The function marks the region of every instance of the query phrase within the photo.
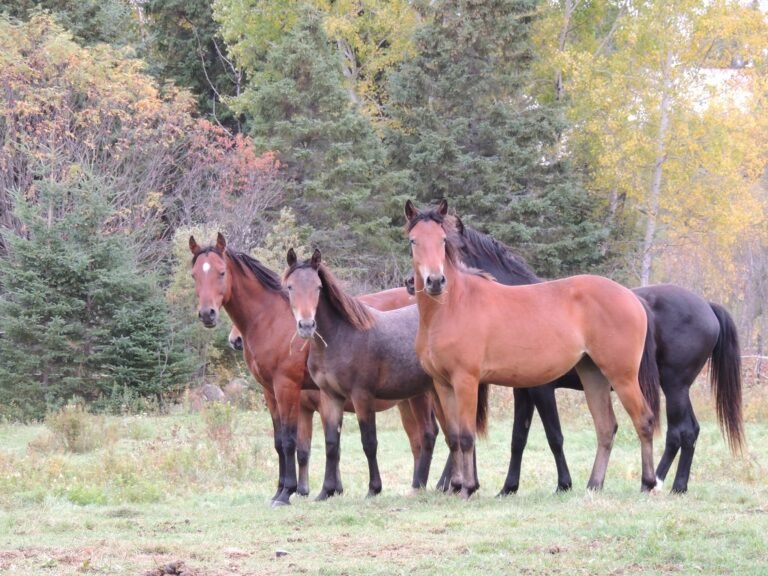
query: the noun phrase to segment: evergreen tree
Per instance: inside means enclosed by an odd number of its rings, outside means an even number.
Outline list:
[[[529,72],[534,55],[529,32],[536,13],[536,0],[441,0],[428,5],[432,18],[416,35],[416,55],[401,66],[390,78],[390,114],[393,120],[387,141],[392,171],[403,170],[408,174],[406,194],[424,203],[444,196],[467,223],[483,229],[521,252],[541,276],[552,276],[589,269],[600,259],[599,240],[606,234],[577,175],[564,157],[561,138],[566,125],[559,110],[528,97]]]
[[[110,230],[110,215],[106,198],[109,191],[101,182],[72,168],[67,182],[40,181],[36,199],[17,199],[16,214],[26,231],[23,236],[7,233],[5,239],[10,249],[0,272],[0,327],[0,404],[8,416],[20,418],[35,418],[75,397],[90,401],[104,401],[118,389],[127,390],[137,396],[151,396],[156,398],[181,386],[192,368],[191,356],[173,342],[173,330],[165,301],[151,273],[141,274],[132,260],[128,237]]]
[[[311,224],[315,231],[310,241],[322,246],[347,265],[360,262],[360,253],[369,255],[389,248],[389,221],[381,216],[380,206],[384,155],[380,140],[372,128],[369,121],[354,104],[345,88],[340,62],[323,29],[322,13],[305,7],[295,26],[281,38],[269,52],[259,70],[248,71],[252,81],[238,104],[252,119],[251,134],[264,150],[276,150],[289,182],[288,200],[302,220]]]
[[[172,80],[178,85],[188,88],[195,94],[199,110],[232,129],[239,130],[240,126],[223,100],[237,94],[243,81],[242,73],[227,56],[223,41],[218,35],[218,26],[213,18],[211,0],[149,0],[144,6],[147,16],[147,28],[150,33],[150,51],[148,57],[151,69],[161,82]]]
[[[136,4],[130,0],[12,0],[3,3],[3,10],[13,17],[26,21],[34,14],[43,10],[51,13],[58,23],[74,35],[81,43],[90,45],[102,42],[121,47],[126,46],[136,48],[140,41],[140,24]]]

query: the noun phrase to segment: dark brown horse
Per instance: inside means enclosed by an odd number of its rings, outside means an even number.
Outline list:
[[[646,302],[655,337],[661,387],[666,397],[667,428],[665,449],[656,471],[658,482],[663,482],[679,450],[680,457],[672,489],[675,493],[686,492],[699,428],[689,396],[690,387],[709,359],[710,365],[710,382],[715,400],[718,421],[732,451],[739,452],[743,443],[743,427],[741,392],[740,350],[735,323],[727,311],[720,305],[707,301],[688,290],[674,285],[666,284],[633,289],[634,293]],[[552,383],[534,388],[514,389],[515,409],[509,470],[501,494],[515,493],[518,489],[522,458],[534,409],[538,411],[557,466],[559,490],[570,488],[571,481],[563,451],[563,441],[554,392],[555,388],[581,388],[577,375],[572,372]],[[522,259],[497,240],[466,225],[456,216],[446,216],[453,220],[454,240],[462,261],[469,266],[489,272],[500,283],[510,285],[534,284],[542,281]],[[413,290],[413,276],[406,281],[409,291]]]
[[[466,268],[460,260],[451,230],[446,229],[447,202],[443,200],[436,209],[421,212],[408,200],[405,210],[413,265],[419,320],[416,349],[425,369],[431,374],[447,421],[446,435],[454,462],[452,486],[460,486],[463,497],[469,497],[477,488],[473,467],[475,428],[474,418],[479,383],[492,383],[516,387],[528,387],[547,383],[575,368],[581,381],[597,433],[598,450],[587,487],[594,489],[602,488],[616,428],[610,393],[612,387],[632,420],[641,443],[642,490],[650,490],[657,485],[653,465],[653,430],[658,414],[658,378],[653,341],[643,304],[629,290],[606,278],[585,275],[527,286],[507,286],[496,283],[486,273]]]
[[[295,340],[295,324],[292,318],[287,295],[282,288],[279,277],[260,262],[246,254],[228,250],[223,235],[218,234],[216,245],[203,248],[191,236],[189,244],[192,255],[192,273],[198,298],[198,316],[205,326],[214,327],[218,321],[220,308],[224,307],[232,321],[244,337],[244,345],[250,355],[249,368],[265,390],[265,397],[273,417],[275,446],[279,459],[279,474],[278,489],[272,500],[275,505],[288,504],[291,495],[297,490],[296,457],[298,424],[300,409],[300,393],[302,389],[317,389],[306,367],[308,348]],[[422,414],[424,435],[434,443],[434,419],[430,410],[425,409]],[[422,403],[430,403],[430,397],[423,397]],[[427,481],[419,476],[419,487]],[[340,490],[342,486],[333,486],[334,491]]]
[[[288,253],[288,268],[282,278],[288,292],[298,335],[310,341],[307,365],[313,379],[321,390],[321,405],[325,414],[326,468],[323,490],[317,498],[322,499],[332,495],[338,469],[341,425],[345,400],[350,399],[357,414],[363,446],[369,465],[369,496],[378,494],[382,488],[377,459],[377,443],[374,408],[376,399],[399,400],[432,391],[432,379],[423,370],[413,349],[419,314],[414,305],[391,311],[379,311],[369,307],[345,292],[322,262],[320,253],[317,249],[309,261],[299,262],[292,248]],[[474,414],[483,429],[485,422],[485,402],[481,401]],[[420,466],[426,478],[432,457],[424,454]]]
[[[320,413],[324,428],[324,421],[320,406],[320,394],[319,390],[302,390],[300,396],[300,409],[297,432],[297,446],[298,478],[297,493],[306,497],[309,493],[309,464],[313,431],[313,417],[316,412]],[[423,444],[425,433],[423,426],[428,417],[424,416],[433,406],[429,395],[421,395],[405,401],[376,400],[375,409],[377,413],[397,406],[403,426],[409,441],[414,461],[414,475],[418,470],[418,462],[424,448]],[[361,300],[380,310],[398,309],[404,300],[408,302],[412,297],[405,299],[399,290],[393,289],[360,297]],[[228,337],[229,344],[235,350],[243,352],[246,363],[249,367],[253,360],[249,352],[244,348],[242,336],[238,329],[233,326]],[[268,408],[273,416],[276,405],[274,397],[265,390],[265,397]],[[343,411],[350,413],[355,411],[351,400],[346,400]],[[339,472],[337,472],[338,482],[335,492],[340,493],[344,490]],[[422,480],[414,477],[412,487],[417,488],[422,486]],[[437,428],[433,427],[433,434],[437,434]]]

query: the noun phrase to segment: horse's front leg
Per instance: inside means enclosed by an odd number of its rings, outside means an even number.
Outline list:
[[[330,497],[341,493],[340,488],[341,484],[339,471],[340,451],[340,439],[344,408],[344,399],[321,391],[320,408],[324,431],[326,452],[326,461],[324,482],[320,492],[316,498],[316,501],[326,500]]]
[[[461,496],[466,499],[470,497],[479,487],[476,474],[475,445],[475,440],[477,428],[477,414],[479,381],[473,374],[457,374],[452,377],[451,382],[454,393],[458,418],[458,446],[461,456],[460,460],[462,481]]]
[[[298,484],[297,478],[296,459],[297,434],[298,426],[298,416],[300,408],[300,396],[301,384],[288,378],[276,378],[274,384],[275,395],[280,416],[280,422],[282,442],[282,450],[285,461],[285,466],[283,478],[283,488],[280,494],[273,502],[273,506],[290,505],[290,496],[296,492]]]
[[[382,483],[378,466],[377,457],[377,445],[375,399],[367,394],[353,397],[353,403],[358,420],[361,436],[362,446],[367,459],[369,470],[369,485],[368,498],[377,495],[382,491]]]
[[[315,410],[315,406],[309,405],[305,406],[302,400],[299,416],[297,439],[298,484],[297,489],[297,493],[302,496],[308,496],[309,492],[309,472],[308,470],[311,450],[311,446],[313,430],[313,418]]]

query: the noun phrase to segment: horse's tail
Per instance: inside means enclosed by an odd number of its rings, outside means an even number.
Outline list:
[[[719,335],[711,356],[710,367],[710,385],[716,401],[716,411],[720,427],[726,437],[732,453],[741,452],[744,442],[742,406],[741,359],[737,330],[734,321],[726,309],[717,304],[710,302],[710,306],[717,317],[720,327]]]
[[[478,398],[476,418],[476,430],[478,435],[483,436],[487,436],[487,425],[489,402],[489,384],[480,383],[478,390]]]
[[[650,407],[653,415],[653,425],[654,431],[658,431],[660,427],[660,379],[656,356],[655,326],[652,313],[648,305],[644,300],[640,299],[645,309],[647,320],[647,328],[644,348],[639,369],[639,382],[642,394]]]

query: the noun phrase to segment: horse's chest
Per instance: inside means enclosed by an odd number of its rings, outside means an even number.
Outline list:
[[[339,377],[338,371],[331,368],[324,360],[314,359],[310,356],[308,363],[308,367],[312,379],[319,388],[325,391],[333,392],[337,395],[343,396],[347,395],[345,391],[344,382]]]

